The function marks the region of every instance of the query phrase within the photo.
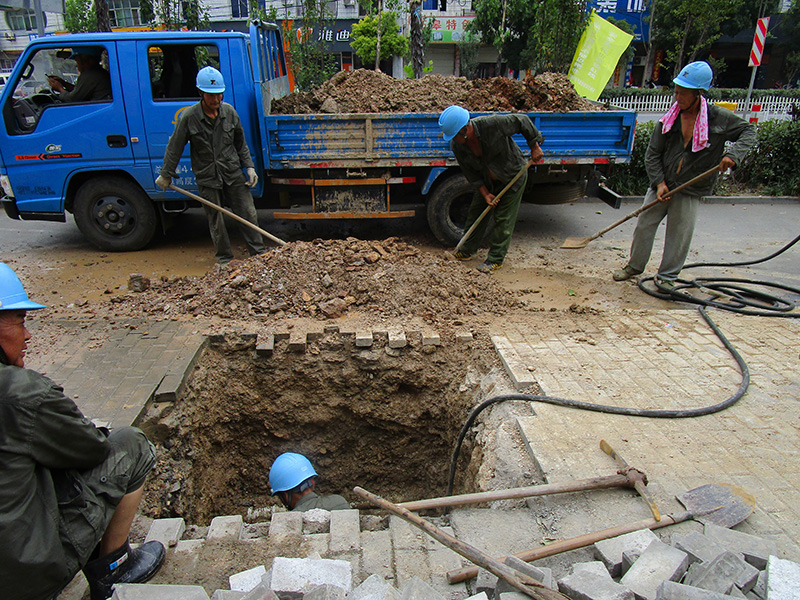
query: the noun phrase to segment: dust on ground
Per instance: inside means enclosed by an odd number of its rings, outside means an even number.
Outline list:
[[[558,73],[545,73],[519,81],[501,77],[477,80],[432,74],[419,79],[397,79],[378,71],[361,69],[350,72],[342,71],[315,89],[307,92],[295,92],[272,102],[272,114],[349,113],[395,113],[399,112],[422,113],[439,112],[453,104],[458,104],[472,112],[495,111],[591,111],[602,110],[602,106],[579,96],[566,75]]]

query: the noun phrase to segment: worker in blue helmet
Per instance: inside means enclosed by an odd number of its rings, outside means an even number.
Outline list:
[[[527,170],[501,198],[496,198],[499,193],[528,163],[521,150],[512,137],[516,133],[524,136],[531,151],[530,161],[538,162],[544,154],[539,145],[544,139],[526,114],[491,115],[473,118],[464,107],[453,105],[446,108],[440,115],[439,124],[444,139],[449,143],[465,177],[473,186],[475,191],[468,210],[465,228],[470,228],[489,205],[493,207],[493,226],[487,258],[477,269],[487,274],[502,266],[509,247],[522,197],[527,183]],[[489,223],[489,219],[483,219],[455,254],[456,259],[465,261],[471,260],[478,249]]]
[[[55,92],[59,93],[58,100],[65,103],[97,101],[107,100],[112,97],[112,91],[110,74],[101,64],[101,59],[104,48],[99,46],[79,46],[74,48],[70,57],[75,60],[76,68],[79,74],[77,81],[73,84],[56,75],[48,75],[48,83]]]
[[[81,569],[89,583],[91,600],[104,600],[111,596],[114,583],[141,583],[154,575],[166,557],[162,543],[152,540],[132,550],[127,540],[143,492],[145,479],[155,464],[155,449],[138,428],[122,427],[111,431],[96,427],[54,381],[25,367],[27,343],[31,336],[25,324],[27,312],[46,308],[30,300],[15,272],[7,265],[0,262],[0,465],[0,585],[3,597],[30,600],[56,597]]]
[[[350,505],[341,495],[318,496],[314,491],[317,478],[317,474],[309,460],[304,455],[288,452],[282,454],[275,459],[269,473],[269,479],[272,495],[277,496],[290,511],[301,512],[317,508],[333,511],[349,509]]]
[[[259,225],[250,188],[257,186],[258,178],[240,119],[233,106],[222,101],[226,86],[221,72],[211,65],[198,70],[196,82],[201,101],[182,111],[167,146],[161,170],[155,184],[166,191],[172,183],[172,178],[177,178],[176,169],[186,144],[190,144],[191,166],[200,196],[219,206],[227,205],[232,212],[253,224]],[[234,256],[222,213],[204,205],[217,261],[226,265]],[[261,234],[247,226],[239,224],[240,231],[250,255],[259,255],[265,252],[264,240]]]
[[[709,64],[703,61],[695,61],[685,66],[673,80],[675,101],[671,108],[658,122],[651,136],[645,156],[645,166],[649,181],[649,187],[644,199],[645,205],[657,199],[662,201],[639,215],[632,242],[628,264],[613,273],[614,281],[623,281],[642,273],[649,260],[658,226],[666,216],[667,222],[663,254],[655,279],[656,288],[667,295],[674,290],[688,254],[694,231],[700,198],[712,191],[717,176],[706,178],[669,198],[664,197],[669,191],[718,165],[720,173],[739,164],[757,141],[755,127],[729,110],[709,103],[703,94],[712,85],[713,73]]]

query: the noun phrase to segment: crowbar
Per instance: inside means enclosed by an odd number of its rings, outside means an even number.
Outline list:
[[[169,189],[176,191],[188,197],[214,209],[247,226],[280,245],[286,245],[288,243],[271,234],[254,224],[226,209],[207,200],[196,194],[178,187],[170,183]]]

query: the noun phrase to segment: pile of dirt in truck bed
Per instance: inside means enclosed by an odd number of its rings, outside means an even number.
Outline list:
[[[413,315],[430,322],[445,323],[467,314],[500,313],[517,304],[514,296],[499,286],[494,279],[456,261],[426,253],[396,237],[374,242],[349,237],[344,240],[315,240],[311,242],[294,242],[243,261],[234,261],[201,277],[166,278],[150,283],[150,288],[141,292],[132,292],[112,298],[118,315],[138,316],[142,313],[172,318],[184,315],[236,319],[257,317],[313,317],[324,319],[339,317],[351,310],[391,317]]]
[[[472,112],[493,111],[601,111],[601,107],[579,96],[565,74],[545,73],[520,81],[499,77],[489,79],[469,80],[463,77],[428,75],[420,79],[396,79],[381,72],[360,69],[352,72],[340,72],[317,88],[307,92],[296,92],[272,102],[272,114],[351,113],[439,112],[451,104],[460,104]]]

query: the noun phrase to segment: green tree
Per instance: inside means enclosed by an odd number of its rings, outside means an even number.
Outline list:
[[[148,24],[152,27],[161,26],[168,30],[178,30],[184,28],[191,30],[203,30],[211,28],[207,12],[200,0],[190,0],[186,1],[176,0],[139,0],[139,12],[141,21]]]
[[[460,74],[470,80],[477,79],[480,62],[479,64],[478,53],[482,44],[471,35],[467,35],[458,45],[459,54]]]
[[[382,16],[366,16],[352,26],[351,46],[364,65],[378,61],[388,59],[394,56],[405,56],[409,51],[409,44],[407,39],[400,34],[396,13],[389,11],[385,11]],[[380,54],[378,58],[378,31],[379,23],[381,33]]]
[[[66,0],[64,17],[65,25],[65,29],[71,33],[92,32],[97,31],[97,17],[96,12],[92,10],[92,0]]]
[[[635,49],[632,43],[630,44],[620,58],[616,66],[621,69],[627,69],[628,62],[632,61],[635,55]],[[610,23],[629,34],[633,35],[635,31],[633,26],[625,20],[618,19],[608,16],[610,17],[605,17]]]
[[[475,5],[476,18],[470,23],[469,31],[480,35],[482,41],[498,49],[498,64],[504,59],[510,67],[517,69],[531,69],[537,72],[545,70],[567,72],[588,19],[586,0],[478,0]]]
[[[297,88],[301,90],[306,90],[320,85],[335,74],[339,68],[335,58],[328,48],[329,43],[322,38],[321,33],[332,26],[335,16],[333,9],[334,5],[329,4],[326,0],[302,0],[300,8],[302,16],[297,20],[301,23],[299,29],[300,35],[287,35],[292,70]]]
[[[800,0],[795,0],[790,8],[783,16],[782,26],[784,37],[786,40],[786,60],[785,65],[786,81],[789,85],[795,82],[800,72]]]

